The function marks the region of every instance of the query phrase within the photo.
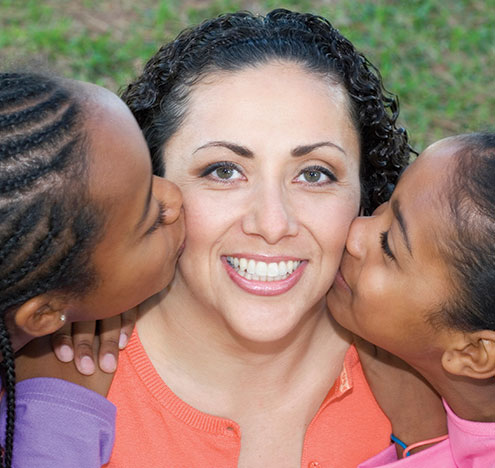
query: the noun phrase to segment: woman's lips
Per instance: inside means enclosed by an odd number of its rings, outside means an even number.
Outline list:
[[[302,276],[308,262],[305,260],[282,260],[281,257],[274,257],[270,258],[257,256],[253,257],[239,256],[221,256],[222,262],[229,276],[235,284],[248,293],[263,296],[273,296],[283,294],[291,289],[295,286]]]

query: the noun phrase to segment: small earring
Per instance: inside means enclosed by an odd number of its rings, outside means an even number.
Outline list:
[[[66,316],[63,314],[60,315],[60,320],[61,322],[65,322],[66,320]]]

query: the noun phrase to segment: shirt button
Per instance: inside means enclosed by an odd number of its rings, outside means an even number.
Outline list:
[[[308,464],[308,468],[320,468],[321,466],[321,464],[320,463],[316,461],[313,461]]]

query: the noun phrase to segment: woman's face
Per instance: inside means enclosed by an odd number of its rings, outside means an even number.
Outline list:
[[[358,213],[360,197],[359,166],[360,149],[357,134],[350,120],[346,92],[342,87],[308,72],[298,65],[277,62],[237,71],[210,74],[192,89],[185,121],[164,147],[167,177],[182,188],[186,218],[186,242],[176,278],[196,305],[215,312],[231,331],[249,340],[270,341],[282,338],[295,328],[311,309],[324,310],[323,298],[334,279],[341,257],[350,223]]]
[[[358,218],[352,223],[341,265],[337,278],[327,297],[328,306],[332,314],[340,324],[366,339],[414,364],[431,358],[431,353],[441,349],[444,339],[450,339],[444,327],[436,327],[430,322],[431,313],[440,309],[450,296],[452,290],[451,277],[442,247],[442,240],[452,235],[451,224],[444,196],[446,183],[452,170],[456,148],[451,140],[444,140],[427,149],[403,174],[389,202],[379,207],[371,217]]]

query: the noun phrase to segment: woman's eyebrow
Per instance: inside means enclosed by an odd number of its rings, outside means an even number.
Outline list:
[[[407,225],[400,209],[400,205],[398,200],[394,199],[391,204],[393,213],[397,220],[399,224],[400,230],[404,239],[406,247],[412,257],[412,251],[411,246],[408,235]]]
[[[330,147],[335,148],[341,152],[346,156],[347,155],[343,148],[338,145],[333,143],[329,141],[323,141],[325,142],[320,142],[308,145],[304,145],[296,147],[291,152],[292,156],[297,157],[305,155],[320,147],[326,146]]]
[[[211,141],[197,148],[193,153],[193,154],[202,149],[213,147],[224,147],[243,157],[252,158],[254,157],[254,153],[246,147],[231,142],[223,141]],[[295,157],[303,156],[320,147],[328,146],[336,149],[346,156],[348,155],[343,148],[338,145],[328,141],[320,142],[308,145],[302,145],[298,146],[291,151],[291,155]]]
[[[210,147],[224,147],[228,149],[242,157],[253,158],[254,156],[253,152],[247,148],[243,146],[231,142],[223,141],[211,141],[197,148],[193,153],[193,154],[202,149]]]

